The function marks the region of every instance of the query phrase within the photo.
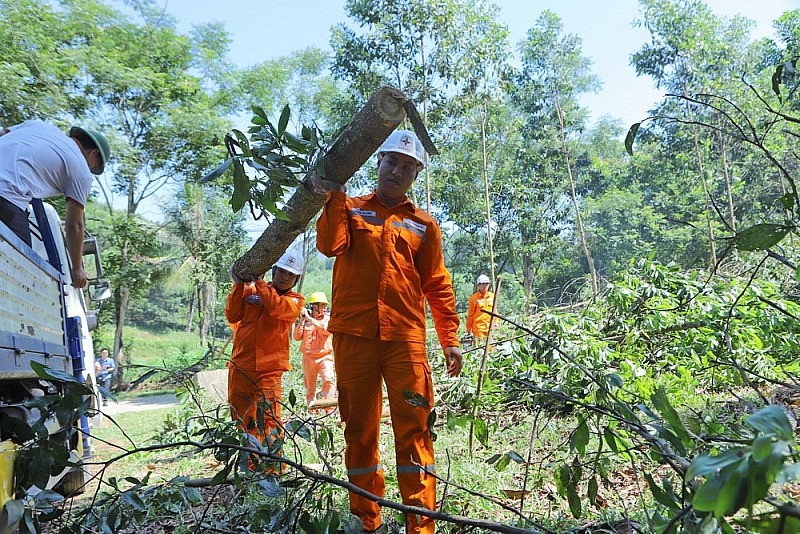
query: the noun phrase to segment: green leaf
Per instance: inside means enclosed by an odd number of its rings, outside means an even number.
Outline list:
[[[731,238],[733,245],[740,250],[747,251],[752,251],[767,250],[781,241],[794,227],[787,225],[762,223],[756,225],[737,233]]]
[[[597,504],[598,484],[597,477],[593,476],[593,477],[589,479],[588,483],[587,492],[587,496],[590,504],[595,505]]]
[[[144,512],[148,510],[146,503],[142,499],[136,492],[130,491],[125,491],[122,495],[124,502],[139,512]]]
[[[731,470],[731,472],[724,472],[720,478],[723,482],[722,486],[717,493],[716,501],[713,510],[715,517],[722,517],[733,514],[742,507],[745,503],[748,491],[748,485],[746,480],[741,478],[736,470]]]
[[[570,445],[572,449],[576,450],[581,454],[585,454],[586,446],[588,445],[590,436],[589,429],[585,419],[581,417],[577,427],[570,437]]]
[[[608,426],[603,429],[603,435],[604,439],[609,446],[613,452],[617,453],[619,452],[616,438],[612,429]]]
[[[402,394],[407,402],[413,406],[417,407],[428,408],[429,404],[428,400],[423,396],[417,392],[409,390],[403,390]]]
[[[474,423],[475,427],[475,436],[484,447],[488,447],[488,441],[489,435],[487,423],[484,419],[476,419]]]
[[[221,484],[226,480],[228,475],[230,471],[230,466],[226,464],[225,468],[217,472],[212,479],[211,486],[217,486]]]
[[[696,510],[704,512],[714,512],[717,502],[717,497],[723,485],[723,481],[720,475],[714,475],[707,480],[696,492],[692,500],[692,505]]]
[[[314,438],[310,429],[303,420],[295,419],[290,421],[285,425],[287,430],[292,433],[310,442]]]
[[[755,439],[752,444],[752,456],[755,461],[759,462],[769,457],[772,451],[773,437],[768,435],[766,436],[760,436]]]
[[[776,405],[770,405],[757,411],[747,418],[746,421],[752,427],[766,435],[774,436],[780,440],[789,441],[793,439],[794,433],[791,425],[786,415],[780,407]]]
[[[683,444],[687,444],[692,443],[692,439],[682,422],[678,413],[672,406],[663,387],[659,387],[657,391],[652,395],[650,399],[656,409],[670,426],[670,428],[679,438]]]
[[[629,130],[627,134],[624,142],[626,151],[629,155],[633,156],[633,144],[636,136],[641,125],[641,122],[637,122],[632,125]]]
[[[0,524],[0,530],[4,531],[9,530],[10,532],[10,526],[16,524],[23,516],[25,509],[22,500],[11,500],[6,502],[3,508],[3,513],[0,517],[5,520],[5,524]]]
[[[283,108],[278,124],[278,136],[282,136],[286,129],[290,116],[290,108],[288,104]]]
[[[501,455],[496,462],[495,466],[494,466],[497,471],[502,471],[509,465],[510,461],[510,457],[507,453]]]
[[[690,480],[697,476],[704,476],[715,472],[742,461],[748,450],[742,447],[735,447],[724,452],[716,456],[704,455],[699,456],[694,459],[687,470],[686,479]]]
[[[771,83],[772,89],[776,96],[781,100],[780,87],[782,80],[783,71],[784,67],[782,63],[776,67],[776,68],[772,75],[771,79]]]
[[[680,508],[679,504],[655,481],[649,473],[644,473],[644,475],[654,499],[660,504],[673,510],[679,510]]]
[[[788,211],[794,211],[795,196],[790,192],[780,197],[779,199],[784,209]]]
[[[582,514],[582,510],[581,501],[577,491],[577,484],[570,484],[567,488],[567,498],[570,510],[574,518],[580,518]]]
[[[69,373],[48,367],[36,361],[31,361],[30,365],[32,369],[40,378],[55,380],[68,383],[81,384],[76,377]]]
[[[233,180],[234,189],[231,201],[231,205],[234,212],[239,212],[250,198],[249,181],[245,173],[242,163],[238,159],[234,161]]]
[[[233,158],[229,158],[220,165],[213,171],[207,174],[200,179],[200,183],[206,183],[215,181],[227,171],[233,161]]]

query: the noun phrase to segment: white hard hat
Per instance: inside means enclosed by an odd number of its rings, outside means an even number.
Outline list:
[[[301,275],[304,267],[304,261],[303,256],[292,250],[289,250],[284,253],[275,264],[275,266],[283,269],[296,275]]]
[[[483,274],[479,275],[477,279],[476,284],[489,284],[490,280],[488,276]]]
[[[421,142],[413,131],[405,130],[394,130],[378,149],[379,155],[388,152],[394,152],[404,154],[412,157],[418,161],[421,165],[425,165],[425,150]]]

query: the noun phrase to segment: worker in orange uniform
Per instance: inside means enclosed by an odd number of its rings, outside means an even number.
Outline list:
[[[484,344],[488,335],[489,327],[492,321],[492,316],[488,313],[483,312],[493,312],[494,300],[494,293],[488,290],[490,283],[488,276],[482,274],[476,280],[477,290],[470,298],[468,302],[468,310],[466,320],[466,331],[474,337],[476,344]]]
[[[426,315],[423,297],[428,301],[450,377],[459,375],[463,363],[457,336],[459,322],[450,274],[444,264],[441,230],[432,216],[412,204],[406,195],[425,163],[425,151],[413,131],[394,131],[378,150],[376,191],[360,197],[346,197],[344,185],[312,175],[315,190],[328,195],[317,225],[317,247],[322,254],[335,258],[332,286],[332,311],[329,327],[333,340],[340,414],[345,424],[345,460],[349,482],[381,498],[385,492],[384,472],[379,453],[379,426],[382,408],[382,381],[386,383],[395,442],[397,477],[403,503],[434,510],[436,506],[435,458],[428,420],[433,406],[433,388],[426,346]],[[350,492],[350,511],[361,519],[365,533],[382,529],[381,509],[374,501]],[[434,521],[427,517],[410,513],[406,518],[407,533],[434,533]]]
[[[289,343],[291,327],[304,306],[304,296],[292,291],[303,271],[303,258],[294,251],[286,251],[272,268],[272,281],[268,283],[260,278],[252,282],[244,282],[231,271],[231,277],[234,283],[226,303],[225,314],[233,330],[233,350],[228,366],[228,399],[233,419],[243,431],[247,432],[262,444],[271,445],[279,434],[280,418],[281,381],[283,373],[291,369],[289,361]],[[255,464],[251,456],[250,468],[255,470]]]
[[[300,350],[302,354],[302,360],[307,406],[316,398],[317,377],[321,379],[322,386],[320,395],[321,399],[328,399],[335,398],[335,374],[331,332],[327,330],[329,319],[326,310],[328,303],[326,295],[322,292],[314,292],[309,296],[310,312],[305,308],[301,311],[301,317],[294,328],[293,335],[294,340],[301,341]],[[331,407],[325,410],[330,413],[335,409]]]

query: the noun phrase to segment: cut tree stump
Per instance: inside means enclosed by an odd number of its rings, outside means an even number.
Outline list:
[[[389,86],[379,88],[348,125],[320,161],[319,175],[342,184],[346,183],[406,117],[405,105],[408,99],[401,91]],[[303,186],[298,188],[283,208],[288,220],[274,219],[248,251],[233,264],[233,272],[241,279],[247,281],[253,280],[262,275],[276,262],[324,205],[326,196],[314,193],[308,175],[303,179]]]

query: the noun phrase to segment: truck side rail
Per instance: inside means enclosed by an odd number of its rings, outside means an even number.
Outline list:
[[[71,373],[71,363],[67,349],[61,273],[50,264],[4,225],[0,222],[0,379],[32,378],[36,376],[30,368],[30,360],[37,361],[52,368]]]

